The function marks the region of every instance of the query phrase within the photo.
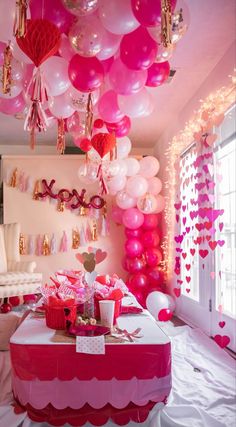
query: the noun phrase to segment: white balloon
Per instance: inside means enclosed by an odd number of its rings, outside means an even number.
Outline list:
[[[152,96],[150,92],[149,93],[145,87],[138,92],[134,94],[126,96],[122,95],[118,95],[118,104],[121,111],[125,114],[132,118],[142,117],[146,115],[147,113],[150,114],[149,109],[150,111],[150,107],[152,104]]]
[[[115,195],[118,191],[123,190],[126,184],[126,177],[124,176],[117,175],[110,179],[107,184],[108,186],[109,192],[111,195]]]
[[[151,292],[147,297],[146,302],[147,308],[152,315],[157,321],[159,312],[163,309],[168,309],[169,307],[169,300],[167,295],[163,293],[158,291],[153,291],[155,292]]]
[[[118,159],[122,159],[126,158],[131,150],[131,143],[130,139],[126,136],[123,137],[118,139],[117,140],[116,147],[117,153],[117,157]]]
[[[128,194],[132,197],[137,197],[137,198],[142,196],[147,192],[148,186],[147,180],[142,176],[140,175],[136,175],[134,176],[129,178],[127,181],[126,189]]]
[[[132,197],[124,190],[119,192],[118,192],[116,196],[116,203],[119,208],[124,209],[128,209],[134,207],[136,207],[137,201],[137,199],[133,197]]]
[[[117,159],[115,160],[110,162],[109,166],[108,167],[107,175],[110,177],[112,177],[118,175],[122,176],[127,174],[127,167],[125,162],[126,161]]]
[[[127,176],[133,176],[139,173],[140,167],[139,161],[136,159],[132,157],[128,157],[127,159],[124,159],[125,164],[126,162],[127,170]]]
[[[131,4],[130,0],[100,0],[99,7],[99,16],[102,23],[105,28],[112,33],[117,34],[123,35],[131,32],[138,28],[140,24],[136,19],[132,11]]]
[[[140,175],[141,175],[146,178],[151,178],[155,176],[158,172],[160,167],[160,165],[158,161],[155,157],[151,156],[145,156],[147,157],[143,157],[140,161],[140,172],[139,170]]]
[[[98,180],[97,173],[97,167],[92,164],[87,164],[85,163],[81,165],[78,170],[78,174],[79,180],[84,184],[88,184],[86,185],[93,184]]]
[[[58,96],[64,93],[71,87],[71,83],[69,79],[68,72],[68,61],[62,57],[52,56],[45,61],[40,67],[43,74],[48,91],[49,96]]]
[[[174,312],[176,306],[174,298],[170,295],[166,295],[168,299],[169,305],[168,307],[171,312]]]

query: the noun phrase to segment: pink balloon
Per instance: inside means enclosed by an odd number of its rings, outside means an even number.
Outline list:
[[[108,90],[110,91],[105,92],[99,100],[98,103],[98,108],[99,114],[102,119],[107,122],[119,122],[124,116],[124,115],[120,110],[118,106],[117,97],[117,93],[112,90]]]
[[[162,84],[168,79],[170,71],[170,66],[168,61],[164,61],[166,62],[156,63],[152,64],[150,68],[149,67],[147,77],[146,86],[155,87],[159,86]]]
[[[97,55],[98,60],[105,60],[112,57],[117,51],[118,50],[120,45],[121,37],[120,35],[113,34],[110,32],[104,30],[102,36],[102,47],[100,51]]]
[[[87,58],[83,57],[79,55],[74,55],[69,64],[68,74],[72,84],[76,89],[82,92],[90,92],[98,89],[101,85],[104,79],[104,71],[102,63],[95,57]]]
[[[3,114],[13,115],[19,113],[23,111],[26,105],[25,100],[21,92],[19,95],[14,98],[10,99],[6,99],[0,98],[0,112],[5,113]]]
[[[106,127],[109,133],[114,133],[117,138],[120,138],[124,136],[128,135],[129,132],[131,127],[131,121],[129,117],[128,116],[124,116],[119,122],[115,123],[110,123],[106,122]]]
[[[7,45],[6,44],[6,43],[0,41],[0,66],[2,66],[4,62],[4,51]]]
[[[147,230],[151,230],[155,229],[158,225],[158,216],[155,214],[150,214],[148,215],[144,215],[144,221],[142,227],[142,229]]]
[[[53,97],[49,100],[49,109],[50,111],[55,117],[60,118],[67,118],[71,116],[74,113],[75,109],[71,107],[70,102],[70,96],[68,92],[68,91],[61,95]]]
[[[129,95],[137,92],[141,90],[144,86],[147,79],[147,70],[132,70],[124,65],[120,58],[117,58],[113,63],[109,72],[109,77],[110,83],[112,87],[118,94],[125,95]]]
[[[132,197],[140,197],[144,195],[147,191],[148,185],[146,179],[140,175],[137,175],[130,177],[127,182],[126,190],[128,194]]]
[[[148,230],[144,232],[143,233],[141,237],[141,241],[144,247],[147,248],[152,247],[156,247],[159,245],[160,241],[159,232],[158,234],[157,230]]]
[[[129,68],[135,70],[145,70],[151,66],[154,62],[157,55],[157,45],[151,37],[145,27],[140,27],[128,35],[123,36],[120,46],[120,56],[123,63]]]
[[[142,234],[142,232],[141,228],[137,229],[133,229],[125,228],[125,234],[128,239],[131,238],[140,238]]]
[[[113,221],[118,224],[122,224],[122,220],[124,211],[118,207],[117,206],[113,206],[111,213],[111,216]]]
[[[73,113],[72,116],[68,117],[66,121],[67,127],[68,132],[73,136],[77,136],[77,134],[81,132],[80,119],[79,113],[77,111]]]
[[[142,117],[146,115],[149,110],[150,106],[152,102],[152,97],[151,93],[149,93],[145,87],[138,92],[137,93],[126,96],[122,95],[118,95],[118,104],[121,111],[132,118]]]
[[[139,21],[141,25],[149,27],[155,26],[160,23],[161,23],[161,0],[131,0],[132,9],[135,17]],[[174,10],[176,3],[177,0],[170,0],[171,7],[172,11]]]
[[[52,0],[48,1],[42,0],[30,0],[30,5],[31,19],[46,19],[50,21],[56,25],[62,33],[68,33],[69,29],[73,23],[76,18],[64,8],[62,4],[61,0]]]
[[[144,248],[142,244],[139,239],[135,238],[129,238],[125,243],[125,250],[128,256],[128,257],[133,258],[141,256],[143,252]]]
[[[118,206],[122,209],[128,209],[134,207],[136,207],[137,201],[137,199],[132,197],[125,192],[127,191],[121,191],[117,193],[116,198],[116,202]]]
[[[125,211],[123,215],[123,222],[124,226],[131,229],[135,229],[139,228],[143,224],[144,218],[143,214],[137,209],[135,208],[130,208]]]
[[[75,54],[74,50],[72,48],[68,37],[64,34],[62,34],[61,37],[60,45],[59,49],[59,53],[61,57],[62,57],[68,61],[72,60],[71,59]]]
[[[48,90],[48,94],[51,96],[58,96],[64,93],[70,86],[70,81],[68,75],[68,64],[67,60],[61,57],[57,56],[52,56],[45,61],[40,67],[40,68],[43,73],[44,77]]]
[[[9,40],[13,39],[13,30],[15,18],[15,12],[16,4],[14,0],[1,0],[0,3],[0,40],[4,42],[9,42]]]
[[[136,20],[132,11],[130,1],[124,0],[100,0],[99,5],[99,16],[102,23],[105,28],[112,33],[121,35],[129,33],[135,30],[139,25],[138,21]]]
[[[146,264],[144,259],[142,258],[134,257],[136,258],[130,258],[127,256],[125,256],[122,261],[122,265],[125,270],[132,274],[134,273],[143,272],[145,269]]]
[[[151,267],[155,267],[159,265],[159,264],[162,260],[162,254],[160,250],[158,248],[150,247],[151,248],[147,248],[145,252],[145,258],[148,266]]]
[[[148,180],[148,192],[154,195],[156,195],[160,193],[162,189],[162,184],[161,180],[157,177],[153,177]]]

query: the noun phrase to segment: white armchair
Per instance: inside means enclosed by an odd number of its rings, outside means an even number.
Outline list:
[[[17,222],[13,224],[6,224],[0,225],[0,299],[5,297],[25,295],[35,293],[42,282],[42,274],[34,272],[36,266],[36,262],[22,262],[20,259],[19,246],[20,230],[20,226]]]

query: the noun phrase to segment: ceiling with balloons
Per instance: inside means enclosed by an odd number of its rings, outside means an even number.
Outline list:
[[[191,64],[198,55],[194,48],[210,29],[205,27],[205,20],[210,23],[217,18],[221,10],[216,7],[212,11],[212,1],[206,0],[199,11],[193,0],[94,0],[18,0],[0,0],[0,61],[2,86],[0,90],[0,144],[8,143],[17,144],[29,142],[32,148],[37,143],[54,143],[60,153],[64,151],[65,143],[73,144],[86,152],[91,150],[91,138],[100,133],[115,135],[118,140],[128,135],[136,146],[153,146],[161,133],[176,114],[177,109],[181,110],[201,83],[204,75],[214,67],[229,45],[230,39],[225,31],[223,41],[219,45],[215,27],[211,27],[211,34],[216,35],[211,47],[216,54],[203,59],[203,64],[196,63],[194,84],[190,85],[192,73]],[[233,1],[229,0],[225,6],[224,13],[230,18],[225,21],[230,28]],[[196,32],[196,26],[202,24],[202,32]],[[220,22],[220,35],[224,30],[224,24]],[[205,37],[204,42],[207,47],[209,40]],[[183,81],[188,90],[183,91]],[[189,64],[187,63],[186,52],[188,53]],[[170,82],[174,70],[176,74]]]

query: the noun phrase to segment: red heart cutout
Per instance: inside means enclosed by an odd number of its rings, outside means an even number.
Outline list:
[[[185,266],[188,272],[190,270],[191,266],[190,264],[186,264]]]
[[[202,258],[204,258],[208,255],[209,251],[207,249],[203,250],[205,249],[201,249],[200,248],[199,253]]]
[[[16,38],[18,45],[23,52],[32,60],[36,67],[40,66],[44,61],[55,54],[58,50],[60,43],[61,36],[58,28],[51,22],[47,20],[43,19],[31,19],[27,21],[27,29],[26,33],[24,37]]]
[[[79,253],[75,255],[78,261],[83,264],[84,260],[84,258],[82,254]]]
[[[189,293],[190,292],[190,288],[186,288],[186,292]]]
[[[97,151],[101,158],[103,158],[103,157],[114,149],[116,144],[116,139],[114,134],[104,133],[97,133],[99,134],[95,134],[92,138],[91,143],[94,149]]]
[[[183,282],[183,281],[178,279],[177,282],[177,283],[181,285]]]
[[[180,268],[177,268],[177,266],[174,270],[175,274],[178,275],[180,274]]]
[[[230,338],[226,335],[222,336],[220,335],[215,335],[214,338],[215,342],[222,348],[225,348],[230,342]]]
[[[212,226],[212,222],[211,221],[209,222],[205,222],[204,225],[207,230],[210,230]]]
[[[209,241],[208,244],[211,249],[211,250],[215,250],[215,249],[217,245],[217,241]]]
[[[191,278],[190,276],[186,276],[186,280],[188,284],[189,282],[190,284]]]
[[[211,239],[211,235],[207,235],[206,238],[207,242],[208,241]]]
[[[186,251],[185,253],[182,253],[183,260],[184,259],[186,259],[187,255]]]
[[[174,288],[174,292],[177,298],[180,297],[181,292],[181,288]]]
[[[99,248],[96,252],[95,256],[96,264],[98,264],[102,262],[107,256],[107,252],[103,251],[100,249]]]
[[[220,321],[219,324],[220,327],[223,328],[224,328],[225,324],[225,321]]]
[[[191,255],[194,256],[196,250],[193,248],[191,248],[190,251]]]

